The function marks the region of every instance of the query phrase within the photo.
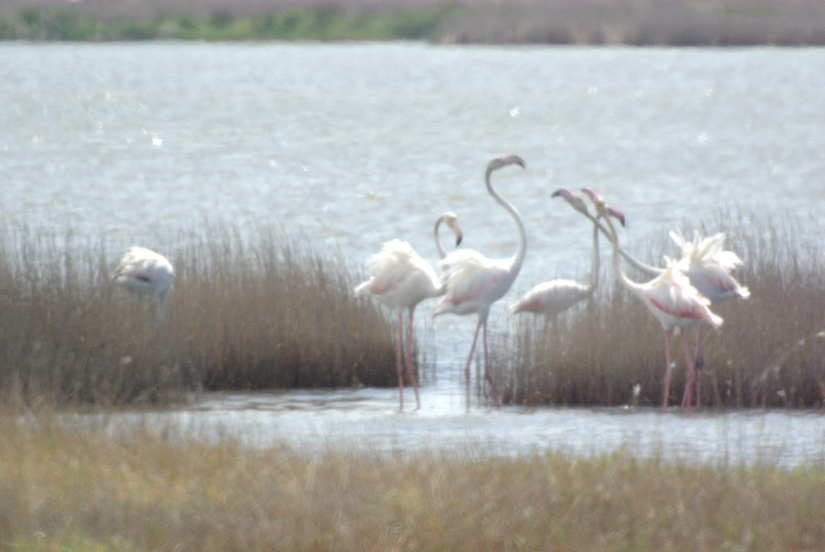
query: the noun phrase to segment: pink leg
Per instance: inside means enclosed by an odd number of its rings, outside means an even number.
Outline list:
[[[687,379],[681,407],[689,410],[691,406],[693,384],[695,376],[695,371],[693,359],[690,357],[690,353],[687,342],[686,332],[683,328],[681,334],[682,345],[686,361],[687,371]]]
[[[484,324],[483,336],[483,340],[485,361],[485,378],[490,385],[491,391],[495,405],[498,406],[500,405],[500,400],[498,392],[494,381],[489,370],[489,363],[487,342],[486,321]]]
[[[481,327],[482,323],[480,320],[475,331],[473,340],[470,351],[464,371],[465,373],[466,397],[466,407],[469,412],[470,404],[470,366],[476,344],[477,339],[479,330]]]
[[[413,311],[410,309],[409,320],[409,326],[407,334],[406,355],[406,368],[415,391],[416,403],[416,407],[414,411],[420,409],[420,401],[415,370],[413,366],[411,357],[412,353],[413,327]]]
[[[664,333],[665,341],[666,363],[666,371],[664,387],[663,410],[667,411],[669,393],[671,378],[671,370],[670,347],[670,331],[665,329]]]
[[[700,333],[701,327],[698,323],[694,328],[696,339],[696,358],[694,364],[694,366],[697,372],[696,385],[696,406],[701,408],[701,387],[704,363],[703,353],[701,347]]]
[[[403,375],[402,352],[402,335],[403,337],[402,313],[399,312],[398,319],[398,333],[397,356],[397,369],[399,385],[399,412],[403,411]]]

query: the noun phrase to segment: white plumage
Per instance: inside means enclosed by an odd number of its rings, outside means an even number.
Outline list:
[[[122,286],[129,291],[137,295],[150,297],[156,306],[156,318],[158,325],[164,317],[167,296],[175,276],[174,268],[166,257],[149,249],[141,247],[131,247],[122,257],[113,272],[112,278],[115,283]]]

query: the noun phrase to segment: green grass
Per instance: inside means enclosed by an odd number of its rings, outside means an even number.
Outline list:
[[[192,439],[169,440],[151,429],[106,427],[80,432],[65,427],[50,413],[5,412],[0,420],[0,551],[82,550],[87,551],[342,551],[546,551],[591,550],[624,552],[637,550],[702,551],[736,550],[757,551],[819,550],[825,540],[825,472],[820,464],[787,469],[774,466],[694,465],[660,459],[638,459],[625,452],[590,458],[572,458],[553,452],[522,457],[494,458],[473,450],[429,451],[387,456],[367,450],[328,450],[310,455],[281,446],[268,449],[245,448],[228,438],[213,445]]]
[[[252,40],[424,40],[440,43],[491,43],[594,44],[743,46],[748,45],[825,45],[825,6],[815,2],[657,2],[653,1],[577,2],[570,0],[497,4],[493,2],[400,2],[387,5],[352,2],[332,2],[319,4],[180,0],[166,1],[83,2],[66,5],[28,0],[0,7],[0,40],[39,40],[100,41],[170,39],[227,41]]]

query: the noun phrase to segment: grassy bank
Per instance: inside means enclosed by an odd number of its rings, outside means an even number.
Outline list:
[[[58,237],[21,229],[4,229],[0,244],[0,399],[31,402],[115,404],[180,400],[186,392],[207,389],[255,389],[394,385],[395,355],[393,325],[387,316],[368,301],[354,300],[352,293],[360,267],[349,266],[337,250],[315,248],[300,240],[278,236],[269,229],[255,230],[256,239],[244,241],[238,228],[220,224],[207,224],[169,239],[161,249],[175,265],[176,277],[161,330],[155,332],[151,304],[110,283],[111,270],[121,253],[108,251],[103,240],[92,242],[69,235]]]
[[[313,456],[285,448],[246,449],[229,440],[210,445],[196,440],[171,441],[146,430],[73,432],[46,415],[29,416],[24,424],[6,412],[0,421],[0,551],[173,551],[355,551],[414,550],[533,551],[591,550],[624,552],[634,550],[707,551],[729,550],[758,551],[819,550],[825,540],[825,473],[821,465],[786,469],[770,466],[697,466],[655,459],[645,460],[623,453],[589,459],[571,459],[557,453],[517,458],[490,458],[470,450],[453,453],[424,452],[390,457],[366,451],[329,451]]]
[[[806,233],[794,219],[769,219],[726,213],[698,227],[704,236],[723,231],[729,236],[725,247],[739,254],[746,263],[734,274],[752,293],[750,300],[729,300],[711,308],[725,320],[719,331],[703,328],[703,349],[705,357],[703,404],[718,407],[821,407],[825,401],[825,300],[821,292],[825,287],[821,246],[806,239]],[[602,239],[603,260],[599,290],[591,300],[545,326],[543,320],[524,314],[498,335],[495,363],[501,369],[499,385],[508,401],[516,404],[593,405],[660,405],[665,371],[663,332],[658,322],[636,298],[616,284],[611,259],[612,247]],[[664,229],[646,241],[650,248],[637,256],[649,264],[661,266],[663,255],[677,256],[677,251]],[[685,384],[685,366],[679,338],[671,339],[675,367],[670,404],[679,404]],[[629,276],[640,282],[650,280],[624,265]],[[693,224],[685,227],[685,236],[692,236]],[[581,232],[589,232],[587,221],[583,219]],[[695,344],[692,329],[688,334],[691,347]],[[587,281],[587,275],[579,275],[578,281]]]
[[[762,1],[668,2],[623,0],[615,2],[557,0],[548,2],[425,2],[403,1],[388,4],[358,1],[297,2],[270,0],[237,2],[201,0],[96,2],[60,3],[43,0],[18,0],[0,5],[0,40],[49,40],[94,41],[168,39],[191,40],[426,40],[438,43],[495,43],[672,45],[676,46],[825,45],[825,5],[819,2]]]

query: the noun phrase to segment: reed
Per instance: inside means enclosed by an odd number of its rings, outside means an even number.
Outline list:
[[[188,392],[215,389],[255,389],[394,385],[395,358],[393,320],[371,303],[351,297],[358,269],[348,265],[334,248],[324,250],[267,229],[254,232],[255,240],[245,239],[238,227],[220,223],[204,223],[203,227],[181,233],[162,248],[177,269],[163,325],[156,331],[150,304],[111,284],[110,273],[115,261],[102,238],[93,244],[70,234],[59,237],[25,229],[5,229],[0,244],[0,398],[7,401],[116,404],[181,400]]]
[[[821,246],[808,238],[801,221],[791,217],[779,219],[725,212],[699,227],[704,236],[721,231],[728,235],[727,248],[737,252],[745,263],[735,276],[752,291],[750,300],[729,300],[711,308],[725,320],[719,331],[703,328],[703,349],[705,356],[703,404],[718,407],[769,407],[820,408],[825,400],[825,299],[821,292],[825,287]],[[501,367],[499,387],[509,403],[532,405],[660,405],[664,374],[664,346],[661,326],[636,299],[616,282],[611,263],[604,264],[600,287],[592,300],[546,325],[541,320],[523,315],[498,331],[494,364]],[[664,229],[649,239],[649,253],[639,256],[651,265],[661,264],[662,256],[677,254]],[[684,359],[679,339],[671,339],[672,353],[676,366],[669,402],[679,404],[685,383]],[[631,277],[643,282],[650,278],[633,274],[632,268],[625,268]],[[688,344],[694,346],[693,332],[689,330]],[[683,235],[693,236],[686,224]]]
[[[421,451],[404,455],[383,455],[367,450],[327,450],[312,454],[278,446],[267,449],[245,448],[229,438],[211,444],[192,438],[170,439],[147,427],[101,427],[81,432],[69,428],[52,414],[5,411],[0,418],[0,550],[20,552],[48,550],[149,551],[309,551],[472,550],[476,551],[647,550],[697,551],[736,550],[818,550],[825,541],[825,473],[820,463],[785,469],[770,464],[713,466],[635,457],[626,451],[592,458],[569,458],[557,452],[519,457],[493,457],[475,450]]]

